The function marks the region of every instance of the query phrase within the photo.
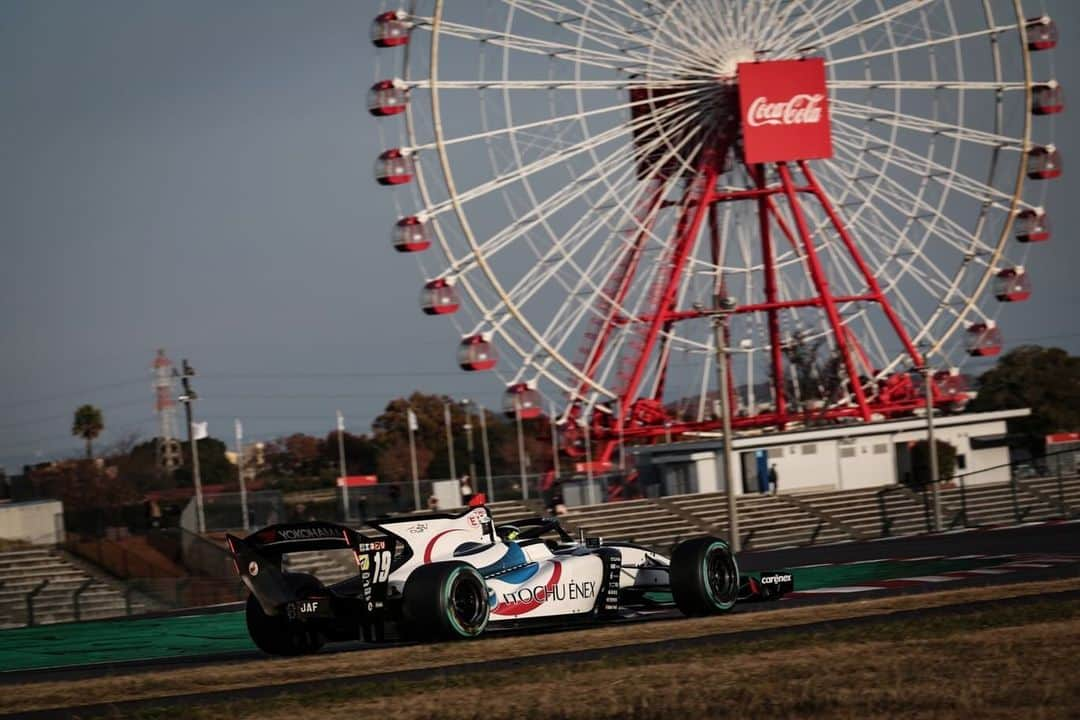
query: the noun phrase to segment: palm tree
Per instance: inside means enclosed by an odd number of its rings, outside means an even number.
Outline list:
[[[86,459],[92,459],[92,441],[99,436],[104,428],[103,416],[100,409],[88,404],[80,406],[75,412],[72,428],[72,435],[84,438],[86,443]]]

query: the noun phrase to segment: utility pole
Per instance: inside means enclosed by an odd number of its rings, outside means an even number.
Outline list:
[[[183,393],[178,399],[184,404],[186,417],[189,443],[192,457],[193,481],[194,480],[198,533],[206,533],[205,520],[197,441],[194,437],[192,403],[198,397],[190,384],[190,378],[195,375],[195,371],[187,359],[183,359],[181,381],[183,389]]]
[[[729,542],[732,552],[739,552],[741,548],[739,529],[737,501],[734,484],[734,455],[732,446],[733,438],[730,401],[728,389],[728,350],[725,339],[728,316],[737,308],[735,299],[729,296],[723,296],[718,293],[715,297],[715,309],[707,311],[702,310],[702,315],[712,315],[718,375],[718,391],[721,402],[723,445],[723,476],[727,501],[729,524]]]
[[[487,492],[488,502],[495,502],[495,497],[493,491],[493,484],[490,457],[486,419],[486,409],[480,405],[478,408],[481,421],[481,436],[485,469]]]
[[[420,490],[418,472],[418,468],[414,435],[418,428],[418,420],[410,406],[407,410],[407,423],[410,453],[412,480],[415,510],[421,510]]]
[[[163,349],[159,349],[153,363],[155,396],[155,410],[158,416],[159,426],[156,449],[157,470],[171,479],[174,472],[182,463],[182,454],[177,431],[174,379],[177,373],[171,361],[167,358]]]
[[[930,467],[930,479],[934,531],[942,531],[942,516],[939,486],[939,465],[936,445],[934,423],[934,409],[932,375],[932,369],[925,363],[921,370],[924,377],[924,391],[926,402],[926,409],[929,461]]]
[[[344,433],[345,427],[343,414],[341,410],[337,410],[336,416],[337,420],[338,442],[338,447],[340,475],[342,479],[342,492],[345,522],[349,522],[350,516],[350,510],[348,488],[348,479],[345,455],[344,442]]]
[[[453,480],[458,480],[454,453],[454,447],[451,422],[451,410],[449,402],[444,402],[444,418],[446,430],[447,446],[450,475]]]

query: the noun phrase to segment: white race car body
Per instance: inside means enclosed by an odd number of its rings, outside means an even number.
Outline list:
[[[475,567],[484,579],[488,589],[491,622],[516,621],[557,616],[588,614],[600,609],[617,607],[618,589],[631,586],[667,586],[667,559],[646,549],[626,544],[606,546],[620,553],[615,567],[593,548],[574,543],[554,547],[538,538],[521,541],[498,538],[486,507],[476,507],[460,516],[431,517],[419,520],[407,519],[375,523],[374,528],[400,540],[407,549],[393,567],[388,579],[391,596],[402,594],[409,577],[418,566],[434,562],[463,561]],[[612,598],[602,597],[604,591],[610,588]]]
[[[485,506],[454,512],[404,516],[377,520],[361,531],[339,525],[315,522],[268,526],[244,538],[227,536],[238,574],[251,592],[247,606],[248,631],[258,646],[270,654],[297,654],[317,650],[325,640],[476,637],[489,626],[585,619],[608,619],[644,608],[677,606],[686,615],[726,612],[739,600],[775,599],[793,587],[790,575],[775,573],[742,577],[725,541],[712,537],[695,538],[676,545],[670,558],[632,543],[607,543],[570,537],[554,518],[539,518],[496,527]],[[313,576],[285,571],[281,556],[296,551],[350,549],[356,559],[357,575],[328,587]]]

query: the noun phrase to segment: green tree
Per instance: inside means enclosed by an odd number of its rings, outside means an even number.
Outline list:
[[[376,472],[376,463],[377,449],[372,439],[366,435],[356,435],[345,431],[343,435],[343,444],[348,475],[368,475]],[[332,468],[335,473],[339,471],[338,430],[331,430],[322,442],[322,456],[325,467]]]
[[[467,465],[467,453],[462,435],[465,417],[464,412],[459,403],[448,397],[415,392],[407,398],[397,398],[388,403],[384,411],[373,422],[374,440],[379,449],[380,455],[389,451],[396,458],[393,462],[379,460],[380,473],[391,471],[391,476],[380,475],[381,479],[388,481],[402,481],[410,477],[411,472],[408,468],[408,410],[412,410],[417,420],[417,429],[414,436],[418,459],[418,470],[421,477],[448,477],[449,473],[444,408],[448,403],[451,411],[451,430],[455,440],[455,468],[460,474]],[[400,462],[403,451],[405,463]]]
[[[910,480],[910,485],[917,490],[926,487],[931,480],[929,448],[929,440],[920,440],[915,443],[911,450],[911,464],[912,474]],[[945,441],[934,438],[937,452],[939,479],[951,478],[955,472],[957,454],[955,446]]]
[[[1045,436],[1050,433],[1080,431],[1080,357],[1072,356],[1061,348],[1045,348],[1033,344],[1018,347],[1001,357],[996,366],[978,377],[978,395],[969,406],[971,411],[989,411],[1031,407],[1032,416],[1009,421],[1010,431],[1023,437],[1031,455],[1042,455],[1045,450]]]
[[[198,449],[201,481],[204,486],[213,485],[221,485],[229,489],[236,487],[238,483],[234,465],[226,458],[227,445],[222,441],[211,437],[198,440],[196,444]],[[174,477],[177,487],[193,487],[194,483],[190,443],[184,442],[181,446],[184,464],[174,472]]]
[[[72,435],[85,439],[86,447],[86,459],[93,458],[92,441],[98,437],[104,428],[104,422],[102,412],[99,408],[89,404],[84,404],[75,410],[72,428]]]

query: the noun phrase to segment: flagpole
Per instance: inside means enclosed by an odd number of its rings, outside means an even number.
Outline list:
[[[559,451],[557,435],[558,431],[558,427],[556,413],[554,404],[550,405],[550,417],[552,437],[552,450],[554,478],[558,479],[560,470],[559,465]]]
[[[590,428],[588,420],[583,421],[586,459],[587,496],[590,505],[597,505],[593,473]]]
[[[193,478],[195,492],[197,529],[198,533],[202,534],[206,532],[200,468],[195,434],[193,424],[192,402],[199,397],[191,387],[190,378],[195,375],[195,371],[185,357],[182,361],[182,372],[181,381],[184,393],[177,399],[184,403],[188,430],[189,447],[191,451]]]
[[[449,402],[444,402],[444,419],[446,428],[447,446],[450,478],[458,481],[454,453],[452,429],[451,422],[452,422],[450,406]]]
[[[528,494],[525,451],[520,402],[520,395],[514,395],[518,445],[519,465],[522,487],[522,500],[528,500]]]
[[[348,523],[350,519],[350,513],[347,472],[344,445],[344,431],[345,427],[343,414],[341,410],[337,410],[337,421],[339,464],[342,487],[342,493],[344,508],[344,514],[345,522]]]
[[[411,468],[415,510],[419,511],[421,507],[417,459],[415,446],[414,433],[417,427],[417,419],[411,408],[407,408],[407,421],[411,463]]]
[[[245,476],[243,446],[243,433],[241,420],[237,418],[235,422],[236,448],[242,519],[242,526],[245,531],[249,529],[249,520]]]
[[[495,502],[495,497],[493,491],[493,486],[488,438],[486,420],[486,409],[482,406],[478,406],[480,413],[483,453],[486,477],[487,495],[488,502]]]

